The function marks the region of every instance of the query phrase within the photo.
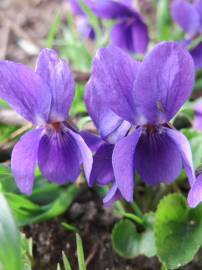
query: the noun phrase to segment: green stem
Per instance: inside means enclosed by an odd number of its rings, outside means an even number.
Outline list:
[[[167,266],[164,264],[163,264],[161,269],[164,270],[169,270]]]
[[[138,216],[142,218],[143,216],[143,214],[140,208],[136,202],[133,202],[131,205],[132,208],[137,215]]]
[[[121,202],[119,201],[118,201],[115,203],[116,209],[121,215],[124,215],[125,211],[125,210]]]
[[[119,201],[117,202],[116,203],[116,208],[119,213],[124,217],[130,219],[139,224],[143,226],[144,226],[144,219],[141,217],[131,213],[127,213],[124,208],[121,202]]]
[[[194,49],[198,44],[199,46],[199,44],[202,40],[202,36],[198,36],[200,37],[195,38],[192,42],[188,47],[189,50]]]
[[[139,224],[144,226],[144,220],[137,216],[137,215],[125,212],[123,215],[123,217],[130,219]]]

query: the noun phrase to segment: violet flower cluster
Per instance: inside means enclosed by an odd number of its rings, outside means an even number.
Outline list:
[[[85,175],[89,186],[96,184],[103,186],[111,183],[111,188],[104,200],[104,204],[109,204],[122,197],[130,203],[133,199],[135,183],[134,178],[136,171],[147,185],[155,185],[162,182],[168,184],[175,181],[184,167],[191,187],[188,197],[188,202],[191,207],[195,207],[202,199],[202,175],[196,179],[192,159],[190,144],[182,133],[174,129],[169,122],[188,99],[192,91],[194,80],[194,64],[191,56],[180,44],[173,42],[164,42],[159,44],[146,56],[142,62],[138,62],[125,52],[113,45],[99,50],[94,60],[92,72],[89,81],[86,86],[85,100],[89,113],[100,135],[100,138],[84,132],[79,132],[68,120],[68,114],[74,95],[74,82],[69,68],[66,62],[58,57],[55,51],[47,49],[42,50],[38,58],[35,72],[23,65],[7,61],[0,61],[0,98],[4,99],[14,109],[37,127],[25,134],[15,146],[12,153],[11,166],[16,182],[21,191],[27,194],[31,194],[33,186],[36,166],[38,165],[43,176],[49,180],[59,184],[74,182],[80,174],[80,166],[83,165]]]
[[[111,31],[111,37],[110,41],[112,45],[118,46],[121,48],[130,52],[141,53],[143,54],[146,51],[149,39],[147,27],[143,19],[137,11],[135,11],[130,0],[121,0],[117,1],[111,0],[104,0],[100,1],[90,0],[84,0],[85,4],[89,7],[98,18],[109,20],[114,20],[115,24]],[[69,0],[75,14],[79,14],[84,16],[86,20],[84,24],[89,26],[86,16],[83,12],[79,5],[79,0]],[[93,31],[92,27],[89,33]],[[91,37],[95,37],[92,34]]]
[[[200,0],[194,0],[192,4],[187,0],[174,0],[172,3],[171,10],[172,16],[174,20],[183,30],[186,34],[185,39],[182,43],[188,48],[191,44],[192,42],[198,38],[202,37],[202,1]],[[200,39],[197,45],[190,49],[190,52],[194,60],[194,61],[196,68],[201,68],[202,66],[202,40]]]

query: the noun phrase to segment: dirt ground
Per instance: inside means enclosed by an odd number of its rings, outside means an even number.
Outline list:
[[[114,214],[113,208],[104,208],[97,195],[90,191],[77,198],[79,199],[75,202],[74,202],[69,212],[65,215],[52,221],[29,226],[25,230],[27,236],[32,236],[34,241],[34,253],[35,261],[34,270],[43,270],[47,269],[51,270],[55,270],[57,262],[61,260],[61,256],[62,250],[66,253],[72,264],[74,270],[78,269],[76,255],[75,234],[63,228],[61,223],[66,221],[70,224],[74,224],[79,230],[84,244],[85,257],[87,262],[87,266],[88,270],[156,270],[161,269],[157,259],[148,259],[144,257],[140,257],[134,260],[125,260],[116,255],[112,249],[110,235],[110,234],[115,222],[119,219]]]
[[[49,31],[55,15],[59,12],[61,15],[65,14],[67,10],[67,6],[66,1],[60,0],[0,0],[0,34],[1,32],[0,41],[0,59],[8,59],[24,63],[24,64],[33,65],[33,61],[41,48],[46,46],[45,40]]]
[[[78,268],[76,254],[75,233],[66,230],[61,224],[62,222],[66,222],[75,226],[79,229],[84,245],[85,258],[86,258],[88,270],[160,270],[161,268],[160,264],[156,258],[149,259],[143,256],[130,260],[126,260],[120,257],[112,250],[111,239],[111,232],[115,222],[120,218],[114,214],[113,208],[107,208],[103,207],[102,202],[94,192],[89,190],[89,191],[82,194],[73,204],[70,210],[67,214],[51,221],[29,226],[25,228],[25,232],[28,237],[33,237],[34,249],[34,265],[33,270],[55,270],[57,262],[61,261],[62,250],[67,255],[72,265],[73,270],[77,270]],[[202,252],[199,252],[193,261],[193,262],[184,267],[180,268],[180,270],[202,270],[202,263],[201,259]]]

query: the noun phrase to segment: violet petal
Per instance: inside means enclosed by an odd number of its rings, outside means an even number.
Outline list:
[[[49,121],[53,121],[58,122],[66,120],[70,108],[74,97],[74,89],[75,87],[73,78],[70,70],[67,63],[64,60],[60,59],[55,51],[50,49],[43,49],[39,54],[36,66],[36,73],[40,75],[43,80],[48,84],[52,95],[51,108],[49,116]]]
[[[25,118],[35,124],[39,124],[43,123],[47,121],[50,109],[51,101],[51,97],[50,90],[47,84],[43,81],[41,77],[29,68],[21,64],[19,64],[9,61],[0,61],[0,98],[4,99],[10,106]]]
[[[110,47],[99,50],[94,60],[93,65],[93,71],[87,87],[86,102],[89,110],[94,122],[100,122],[99,118],[101,114],[99,111],[102,106],[99,105],[99,101],[105,104],[104,110],[112,109],[111,110],[122,118],[132,123],[136,122],[135,121],[135,112],[133,107],[132,96],[132,89],[133,85],[140,63],[131,58],[129,55],[117,47],[110,46]],[[104,113],[107,117],[108,112]],[[98,111],[96,116],[96,110]],[[112,117],[110,115],[109,119]]]
[[[35,171],[37,163],[38,152],[38,148],[42,134],[42,129],[35,129],[35,130],[27,132],[24,136],[22,136],[18,143],[15,146],[12,153],[11,162],[12,173],[13,173],[16,183],[20,190],[22,192],[28,195],[32,193],[33,184],[34,184]]]
[[[187,138],[180,132],[179,131],[167,128],[165,128],[167,134],[170,138],[175,143],[177,148],[181,155],[183,166],[186,172],[190,184],[192,187],[192,185],[195,181],[195,172],[193,164],[191,148],[190,144]]]
[[[166,132],[155,132],[150,134],[144,133],[142,134],[136,147],[135,156],[135,165],[138,172],[142,180],[146,183],[150,185],[154,185],[158,184],[162,182],[166,183],[170,183],[174,181],[179,176],[182,169],[182,159],[179,151],[176,146],[166,133]]]
[[[195,71],[193,61],[189,53],[180,45],[174,42],[162,42],[153,49],[151,53],[146,56],[139,69],[133,90],[133,99],[134,104],[133,107],[136,108],[136,112],[139,117],[137,124],[158,124],[168,122],[177,112],[189,97],[191,94],[194,83]]]
[[[60,184],[64,184],[70,182],[74,182],[80,174],[80,152],[76,142],[74,138],[68,132],[62,133],[53,131],[48,134],[45,134],[42,138],[39,145],[38,156],[38,161],[39,167],[44,177],[48,180],[55,183]]]
[[[199,30],[200,26],[200,17],[198,12],[197,11],[196,7],[192,4],[185,0],[176,0],[172,2],[171,10],[172,16],[175,22],[177,22],[185,32],[190,34],[190,36],[192,36],[196,35]]]

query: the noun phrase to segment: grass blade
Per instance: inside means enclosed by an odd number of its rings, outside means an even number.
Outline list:
[[[79,266],[79,270],[86,270],[86,268],[84,254],[83,246],[81,237],[80,236],[77,232],[76,234],[76,238],[77,252],[78,262]]]
[[[62,254],[63,262],[65,270],[72,270],[70,263],[67,257],[63,251]]]

